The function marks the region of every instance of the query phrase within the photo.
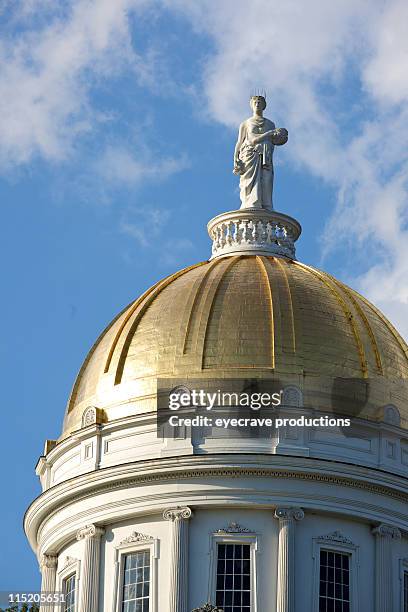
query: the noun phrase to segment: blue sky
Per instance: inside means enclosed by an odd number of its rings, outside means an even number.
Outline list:
[[[249,115],[248,98],[252,88],[265,88],[269,99],[266,115],[289,130],[289,143],[275,152],[275,208],[298,218],[304,229],[297,248],[300,260],[325,269],[365,294],[408,336],[407,144],[408,74],[407,3],[403,1],[343,0],[303,2],[267,0],[240,1],[180,0],[5,0],[0,7],[0,194],[2,205],[3,332],[0,347],[3,377],[2,442],[2,545],[0,590],[39,588],[39,569],[22,531],[23,511],[40,490],[33,470],[46,438],[58,438],[65,406],[77,370],[98,333],[124,305],[160,278],[184,266],[209,257],[210,247],[205,225],[214,214],[240,207],[237,180],[232,173],[232,157],[238,123]]]

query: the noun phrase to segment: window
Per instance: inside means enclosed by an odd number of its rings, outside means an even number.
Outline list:
[[[403,574],[403,612],[408,612],[408,571],[404,571]]]
[[[320,549],[320,571],[319,594],[319,612],[350,612],[350,555],[346,553],[330,550]]]
[[[226,544],[218,543],[217,548],[216,596],[216,605],[222,608],[224,612],[251,612],[251,546],[248,544],[240,544],[236,543]]]
[[[123,578],[122,607],[122,612],[149,612],[150,588],[150,550],[141,550],[124,556],[124,562],[123,569],[124,573]]]
[[[64,612],[75,612],[76,598],[76,574],[72,574],[64,579],[64,589],[65,599]]]

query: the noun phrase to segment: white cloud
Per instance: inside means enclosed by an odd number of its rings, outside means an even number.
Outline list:
[[[158,244],[157,239],[161,234],[169,220],[170,215],[168,211],[161,208],[149,204],[144,209],[128,211],[120,223],[120,227],[121,231],[134,239],[142,247],[153,247]]]
[[[152,180],[159,181],[164,180],[170,176],[185,169],[190,165],[187,156],[181,154],[178,158],[168,157],[162,157],[156,155],[145,146],[143,148],[139,147],[136,151],[132,151],[122,145],[109,145],[93,165],[93,170],[99,178],[103,178],[105,186],[126,185],[132,186],[142,181]]]
[[[376,98],[386,103],[408,102],[408,73],[407,69],[408,59],[408,38],[407,34],[408,12],[408,3],[404,0],[389,2],[379,25],[374,35],[373,54],[363,73],[364,81],[367,87]]]
[[[102,118],[90,105],[89,95],[92,84],[96,79],[105,77],[121,68],[124,64],[134,62],[135,56],[131,44],[127,10],[130,0],[79,0],[69,3],[54,1],[51,10],[49,2],[31,1],[17,3],[9,16],[10,31],[5,30],[0,47],[0,162],[3,167],[27,162],[37,155],[49,160],[60,160],[69,155],[78,135],[91,130],[95,123]],[[15,26],[16,20],[20,20],[20,28],[17,34],[11,26]],[[132,0],[132,6],[143,5],[143,0]],[[47,20],[41,20],[45,13]]]
[[[167,268],[176,266],[185,261],[185,255],[194,248],[191,239],[178,237],[166,238],[170,233],[168,229],[170,219],[170,215],[169,211],[159,207],[148,205],[145,208],[128,211],[121,221],[120,226],[121,231],[135,240],[139,247],[154,251],[156,260],[159,264]]]
[[[213,38],[214,52],[209,56],[203,79],[203,87],[207,98],[209,115],[216,120],[234,128],[248,112],[246,105],[249,92],[255,87],[265,87],[269,93],[269,115],[290,127],[290,142],[281,154],[337,188],[338,202],[325,236],[325,248],[331,250],[345,244],[354,249],[366,249],[372,259],[367,259],[366,274],[352,278],[352,284],[363,291],[397,321],[402,332],[408,335],[407,262],[408,234],[406,228],[408,192],[408,139],[406,127],[408,115],[408,74],[406,70],[408,46],[405,28],[408,18],[408,5],[405,0],[336,0],[329,3],[322,0],[312,0],[306,4],[295,0],[255,0],[251,3],[228,0],[216,4],[208,0],[168,0],[166,4],[178,10],[192,22],[194,28]]]
[[[24,163],[37,156],[53,161],[64,159],[75,147],[78,136],[91,130],[104,118],[92,107],[90,93],[95,82],[129,66],[143,85],[153,87],[160,60],[154,48],[142,58],[131,45],[131,19],[135,12],[163,6],[187,19],[195,31],[208,36],[213,44],[201,80],[209,118],[235,129],[247,112],[247,94],[255,87],[265,87],[269,93],[269,115],[290,127],[290,143],[280,155],[333,185],[338,193],[337,206],[328,226],[325,247],[332,250],[341,243],[365,249],[375,257],[368,262],[366,273],[351,281],[401,323],[407,334],[406,259],[407,229],[408,140],[406,127],[408,115],[408,45],[405,28],[408,18],[407,0],[311,0],[306,4],[297,0],[252,0],[225,0],[216,4],[213,0],[157,0],[149,3],[144,0],[75,0],[70,1],[24,0],[6,4],[1,17],[9,15],[11,24],[20,23],[19,35],[5,31],[0,46],[0,165]],[[154,178],[180,170],[178,161],[168,158],[158,163],[158,171],[152,169],[148,157],[142,161],[123,146],[109,146],[95,166],[113,183],[135,184],[146,173]]]

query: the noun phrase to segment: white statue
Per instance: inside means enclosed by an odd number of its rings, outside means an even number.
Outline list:
[[[288,131],[284,128],[276,128],[274,123],[262,115],[266,107],[266,101],[264,96],[256,95],[251,97],[250,102],[253,112],[253,116],[249,118],[240,125],[238,138],[234,154],[234,173],[240,175],[240,187],[241,209],[251,208],[272,210],[273,173],[273,151],[275,145],[284,145],[288,139]]]

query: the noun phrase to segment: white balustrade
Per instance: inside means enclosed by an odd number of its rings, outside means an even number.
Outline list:
[[[255,211],[242,209],[222,214],[211,220],[208,224],[208,232],[213,241],[212,252],[212,258],[228,255],[251,253],[282,256],[291,259],[295,259],[295,243],[301,232],[301,227],[296,220],[286,215],[272,211]]]

